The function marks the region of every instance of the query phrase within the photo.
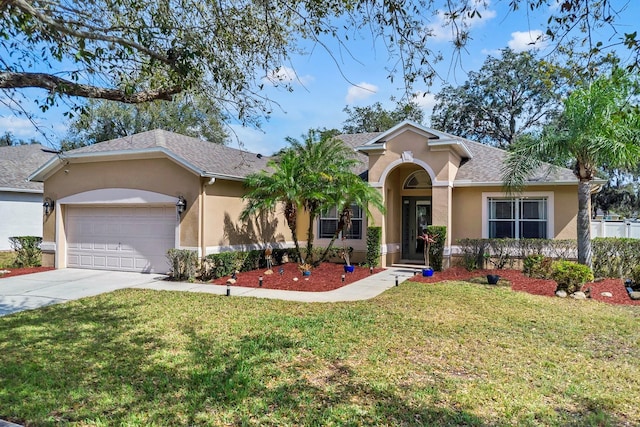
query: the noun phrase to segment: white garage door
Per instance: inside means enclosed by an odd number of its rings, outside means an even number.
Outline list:
[[[67,210],[67,267],[124,271],[166,273],[169,269],[166,254],[169,249],[175,247],[176,210],[174,206],[160,207],[82,207],[70,206]]]

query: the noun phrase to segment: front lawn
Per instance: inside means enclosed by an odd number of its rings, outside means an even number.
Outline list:
[[[485,425],[640,425],[640,308],[535,296],[499,287],[456,282],[429,284],[407,282],[370,301],[333,304],[311,304],[188,293],[126,290],[0,318],[0,417],[29,425],[73,424],[85,425]]]

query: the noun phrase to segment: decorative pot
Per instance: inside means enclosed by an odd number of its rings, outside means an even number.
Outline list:
[[[311,275],[311,271],[303,271],[303,276],[309,276]]]
[[[429,277],[433,276],[434,271],[431,267],[427,267],[422,269],[422,273],[423,277]]]
[[[344,265],[344,269],[345,273],[353,273],[355,268],[355,266],[353,265]]]
[[[489,274],[488,276],[487,274],[487,279],[488,283],[492,285],[496,285],[498,282],[500,278],[500,276],[499,275],[495,275]]]

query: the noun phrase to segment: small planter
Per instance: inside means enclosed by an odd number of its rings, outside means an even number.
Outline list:
[[[429,277],[433,276],[434,271],[432,268],[428,267],[429,268],[424,268],[422,269],[422,273],[423,277]]]
[[[303,271],[302,274],[304,276],[309,276],[311,275],[311,271]]]
[[[344,269],[345,273],[353,273],[355,268],[355,266],[353,265],[344,265]]]
[[[498,275],[494,275],[491,274],[487,275],[487,280],[490,285],[496,285],[498,282],[500,278],[500,276]]]

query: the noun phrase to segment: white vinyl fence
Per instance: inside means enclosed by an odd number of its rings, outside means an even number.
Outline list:
[[[591,221],[591,238],[602,237],[636,238],[640,240],[640,222],[624,221]]]

